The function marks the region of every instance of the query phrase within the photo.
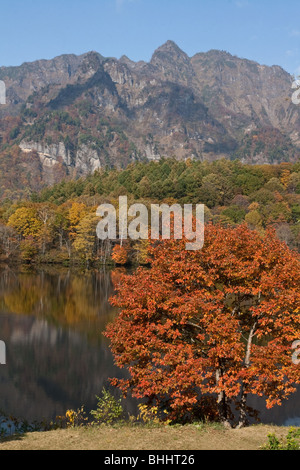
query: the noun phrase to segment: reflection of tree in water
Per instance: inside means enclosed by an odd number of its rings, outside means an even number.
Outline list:
[[[6,342],[8,354],[7,366],[0,369],[1,394],[0,399],[0,407],[15,416],[33,419],[51,418],[58,414],[64,414],[67,408],[77,408],[84,404],[88,410],[95,405],[95,394],[99,395],[103,386],[107,385],[109,377],[125,375],[114,366],[108,342],[101,334],[107,323],[117,314],[111,307],[107,299],[114,293],[110,273],[104,272],[73,273],[67,270],[66,272],[21,273],[5,272],[0,278],[0,324],[1,338]]]
[[[107,321],[111,320],[116,311],[110,305],[108,299],[113,293],[113,287],[110,272],[90,271],[82,273],[66,271],[60,272],[43,272],[35,274],[31,273],[24,273],[17,275],[12,272],[5,272],[0,278],[0,301],[1,309],[15,314],[30,315],[45,319],[50,323],[56,325],[73,327],[80,330],[84,333],[99,336],[99,327],[106,325]]]

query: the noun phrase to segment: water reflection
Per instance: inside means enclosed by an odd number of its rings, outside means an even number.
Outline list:
[[[5,341],[7,350],[6,365],[0,367],[0,409],[20,419],[34,420],[51,419],[66,412],[68,408],[76,409],[84,405],[87,412],[96,406],[95,395],[99,395],[103,387],[108,385],[108,377],[124,377],[124,373],[115,366],[109,347],[109,342],[102,334],[108,322],[113,320],[117,312],[110,304],[108,299],[113,293],[112,277],[118,277],[118,271],[94,271],[80,272],[67,269],[49,269],[36,272],[25,270],[18,273],[8,268],[0,271],[0,340]],[[249,404],[260,411],[260,418],[263,423],[272,423],[280,425],[300,425],[300,412],[299,407],[300,391],[291,397],[283,406],[267,410],[263,399],[254,397]],[[125,409],[131,413],[136,412],[136,404],[134,400],[127,400],[124,404]]]
[[[84,405],[87,411],[95,406],[95,395],[99,395],[103,386],[107,386],[109,377],[124,375],[114,365],[108,342],[102,333],[107,323],[113,319],[117,312],[110,306],[108,299],[113,293],[113,286],[110,273],[105,271],[73,272],[68,270],[32,272],[21,272],[17,273],[7,268],[0,273],[0,337],[7,345],[7,366],[0,366],[0,409],[17,417],[32,420],[50,419],[63,414],[69,408],[75,409]],[[127,404],[128,412],[135,405]]]

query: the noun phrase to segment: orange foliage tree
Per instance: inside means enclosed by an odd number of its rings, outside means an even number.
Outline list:
[[[112,250],[112,259],[115,263],[119,265],[123,265],[127,264],[128,260],[128,248],[126,247],[127,246],[116,244]]]
[[[168,419],[184,422],[203,418],[204,411],[203,403],[209,400],[211,411],[215,409],[218,418],[227,426],[243,426],[248,423],[249,413],[247,398],[250,393],[265,397],[268,408],[278,405],[295,391],[294,385],[300,383],[300,368],[292,362],[292,343],[300,338],[300,257],[279,240],[271,229],[263,236],[244,225],[228,228],[208,224],[205,229],[205,246],[199,251],[185,251],[185,240],[167,240],[158,243],[150,249],[152,263],[150,269],[139,268],[133,275],[125,275],[117,287],[117,293],[110,302],[120,309],[120,314],[107,328],[105,334],[110,339],[112,352],[119,367],[128,367],[129,379],[111,379],[114,385],[120,387],[125,396],[130,391],[136,398],[147,398],[149,406],[158,405]],[[234,404],[240,410],[238,418],[234,420],[232,414]]]

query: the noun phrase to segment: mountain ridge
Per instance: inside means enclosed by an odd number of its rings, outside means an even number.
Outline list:
[[[173,41],[169,40],[154,51],[149,62],[141,61],[135,62],[123,54],[120,58],[106,57],[93,50],[80,55],[63,54],[52,59],[43,59],[33,62],[26,62],[16,67],[0,67],[0,79],[5,82],[7,90],[7,105],[0,107],[0,152],[15,146],[28,156],[29,152],[35,152],[42,166],[41,175],[46,184],[56,182],[58,177],[75,178],[105,166],[124,167],[134,161],[158,160],[162,157],[188,158],[212,161],[221,158],[233,159],[237,158],[246,163],[255,164],[293,162],[299,160],[300,144],[300,107],[293,104],[291,99],[293,77],[280,66],[269,66],[235,56],[226,51],[213,50],[197,53],[190,57]]]

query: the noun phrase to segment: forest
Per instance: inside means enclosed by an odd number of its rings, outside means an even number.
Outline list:
[[[164,158],[157,162],[133,163],[124,169],[108,168],[101,169],[88,176],[77,179],[66,179],[52,186],[37,192],[31,192],[17,200],[9,198],[2,199],[0,210],[0,253],[1,261],[7,263],[48,263],[69,265],[76,264],[100,265],[104,264],[135,265],[146,263],[148,240],[126,241],[120,247],[120,239],[101,241],[96,237],[96,227],[99,219],[96,215],[96,209],[100,204],[109,203],[117,207],[119,196],[127,196],[129,204],[141,202],[148,207],[156,203],[205,204],[205,221],[228,227],[235,227],[244,223],[250,228],[262,234],[271,226],[275,229],[277,237],[293,250],[300,251],[300,163],[282,163],[275,165],[247,165],[238,160],[219,160],[211,162],[194,160],[181,161]]]

